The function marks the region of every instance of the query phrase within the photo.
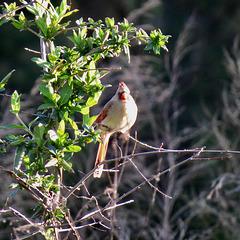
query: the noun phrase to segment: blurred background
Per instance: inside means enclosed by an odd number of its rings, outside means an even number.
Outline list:
[[[89,16],[95,20],[114,17],[117,23],[125,18],[147,31],[160,28],[164,35],[172,35],[167,45],[169,52],[162,51],[160,56],[144,51],[142,46],[131,47],[131,61],[129,65],[125,56],[101,62],[105,66],[122,66],[121,71],[111,73],[103,80],[104,84],[111,83],[113,87],[106,90],[93,114],[97,114],[101,108],[111,97],[116,89],[118,82],[125,81],[129,87],[139,107],[138,119],[132,130],[131,135],[136,131],[138,140],[158,148],[163,143],[163,148],[176,149],[200,148],[204,146],[208,149],[237,150],[240,148],[239,136],[240,124],[240,53],[239,44],[240,22],[240,0],[203,0],[199,1],[187,0],[93,0],[89,1],[72,0],[72,9],[78,8],[79,12],[73,15],[72,22],[82,17],[86,20]],[[156,239],[160,240],[183,239],[239,239],[240,227],[240,213],[239,209],[240,193],[240,176],[239,155],[232,155],[232,159],[198,161],[194,161],[175,169],[152,182],[164,192],[174,198],[169,200],[146,185],[132,194],[128,199],[134,199],[133,205],[119,209],[116,215],[118,239]],[[11,93],[16,89],[23,94],[23,110],[32,112],[40,98],[36,90],[35,83],[41,71],[30,59],[36,55],[23,49],[26,48],[39,50],[39,40],[27,32],[20,32],[8,23],[0,27],[0,80],[13,69],[17,69],[7,86],[6,93]],[[191,156],[191,154],[178,154],[172,153],[136,158],[135,162],[144,175],[148,177]],[[66,184],[73,185],[81,178],[81,171],[87,172],[92,168],[97,147],[92,143],[87,150],[76,156],[73,165],[75,169],[80,169],[72,179],[65,177]],[[118,192],[123,193],[140,183],[142,178],[131,165],[126,167]],[[8,111],[8,101],[1,96],[0,109],[0,125],[8,124],[12,116]],[[81,234],[87,239],[107,239],[108,233],[94,229],[83,229]],[[100,182],[89,181],[86,187],[96,194],[103,194],[103,189],[109,185],[106,178]],[[25,208],[30,200],[18,193],[10,202],[18,208]],[[11,229],[1,218],[0,229],[0,236],[9,236]],[[6,186],[1,186],[1,209],[10,193]],[[11,168],[11,156],[1,156],[1,165]],[[81,199],[70,203],[71,207],[78,213]],[[57,44],[72,46],[70,41],[59,38]],[[148,151],[146,147],[137,144],[136,152]],[[200,157],[215,158],[223,155],[215,154],[204,154]],[[128,147],[131,152],[134,143],[130,141]],[[0,181],[8,181],[2,175]],[[109,151],[108,158],[115,155]],[[54,5],[60,2],[55,0]]]

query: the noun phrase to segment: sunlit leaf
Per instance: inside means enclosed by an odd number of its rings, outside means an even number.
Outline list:
[[[14,160],[14,171],[19,170],[22,164],[23,159],[25,154],[25,150],[22,148],[20,147],[16,149]]]
[[[4,86],[5,86],[7,82],[13,73],[14,71],[15,73],[15,69],[13,70],[9,73],[1,80],[0,85],[0,92],[5,90]]]
[[[12,109],[11,112],[15,114],[18,114],[20,110],[20,100],[21,94],[19,95],[16,90],[15,90],[13,94],[12,93],[11,101],[11,105]]]
[[[0,129],[25,129],[25,127],[21,125],[14,124],[10,124],[5,126],[0,126]]]
[[[71,173],[74,173],[74,171],[71,166],[71,163],[66,162],[64,159],[61,159],[61,163],[60,163],[64,170],[65,170]]]
[[[36,138],[41,139],[43,138],[44,130],[45,130],[45,126],[41,123],[38,124],[38,125],[34,127],[34,134]]]
[[[52,158],[45,166],[46,168],[56,166],[58,165],[58,159],[56,158]]]
[[[77,152],[81,151],[81,147],[77,145],[71,145],[67,147],[66,148],[66,152]]]
[[[49,138],[54,142],[59,138],[57,134],[54,130],[53,131],[52,129],[48,131]]]

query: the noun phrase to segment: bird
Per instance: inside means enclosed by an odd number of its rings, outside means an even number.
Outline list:
[[[117,90],[114,96],[107,102],[94,122],[94,124],[100,131],[100,138],[101,142],[99,144],[95,163],[95,167],[98,166],[93,175],[95,179],[96,178],[100,178],[102,174],[103,170],[103,164],[99,165],[103,161],[104,161],[106,156],[108,145],[109,140],[112,134],[117,132],[126,133],[132,127],[136,120],[138,111],[138,108],[133,98],[130,94],[130,90],[124,82],[120,82]]]

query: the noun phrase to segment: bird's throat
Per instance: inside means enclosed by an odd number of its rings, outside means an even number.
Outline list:
[[[120,100],[127,100],[127,93],[126,92],[122,92],[120,95]]]

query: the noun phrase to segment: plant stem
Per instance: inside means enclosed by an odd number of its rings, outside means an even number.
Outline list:
[[[21,119],[18,114],[19,113],[16,113],[16,117],[20,123],[24,126],[26,131],[33,137],[34,137],[34,135],[30,130]]]

